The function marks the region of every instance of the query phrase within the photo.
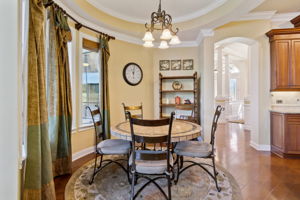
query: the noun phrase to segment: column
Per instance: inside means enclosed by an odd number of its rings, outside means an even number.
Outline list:
[[[210,32],[206,30],[207,31],[202,31],[203,35],[203,39],[199,47],[199,62],[201,77],[201,122],[202,130],[201,135],[205,141],[209,142],[210,140],[211,132],[210,134],[211,129],[211,125],[215,109],[214,106],[214,44],[213,31]]]
[[[217,53],[217,95],[215,99],[215,107],[219,105],[220,105],[223,107],[225,107],[225,99],[223,95],[223,46],[222,48],[221,46],[216,49]],[[225,117],[225,115],[221,115],[219,121],[219,123],[224,123],[226,122]]]
[[[250,70],[251,64],[251,53],[250,48],[249,46],[248,56],[248,60],[246,72],[247,80],[246,80],[244,104],[244,122],[245,120],[244,129],[247,130],[251,131],[251,122],[250,124],[251,118],[251,109],[250,92],[250,88],[251,72],[251,68]]]
[[[225,120],[228,120],[228,118],[231,112],[230,103],[230,92],[229,94],[230,86],[229,84],[230,80],[230,68],[229,66],[230,62],[229,58],[230,59],[228,54],[224,55],[225,60],[224,73],[224,85],[223,92],[225,108],[224,116]]]
[[[222,57],[223,59],[222,51],[222,47],[219,47],[217,50],[218,59],[217,62],[217,95],[216,99],[220,98],[221,96],[222,98],[222,84],[223,80],[222,76],[223,70],[223,66]]]
[[[229,80],[230,76],[229,65],[229,55],[227,54],[223,57],[225,57],[224,78],[224,94],[223,92],[224,97],[228,98],[229,100]]]

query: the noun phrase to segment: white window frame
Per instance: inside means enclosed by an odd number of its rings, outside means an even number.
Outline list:
[[[81,93],[82,89],[82,85],[81,66],[83,65],[83,61],[81,53],[82,53],[83,49],[83,39],[87,39],[94,42],[99,42],[99,39],[90,35],[80,32],[79,33],[79,42],[78,47],[79,45],[78,52],[78,66],[76,67],[77,73],[76,94],[76,99],[78,99],[76,106],[77,110],[78,109],[76,113],[76,126],[78,130],[80,130],[92,127],[93,125],[94,124],[90,124],[82,125],[81,122],[82,114],[80,109],[82,104],[82,97]],[[100,51],[99,54],[99,58],[98,58],[100,61]],[[99,63],[100,65],[100,69],[101,67],[101,63]],[[99,81],[99,87],[101,83]],[[100,91],[100,86],[99,89]]]
[[[29,0],[20,0],[19,3],[19,13],[20,11],[19,20],[19,29],[20,27],[19,36],[19,44],[20,48],[19,53],[19,61],[21,64],[19,70],[19,91],[19,95],[20,95],[18,99],[20,107],[19,108],[19,130],[20,134],[19,145],[20,150],[19,151],[19,169],[22,169],[23,162],[27,157],[27,94],[28,94],[27,90],[28,62],[28,42],[27,38],[29,33],[28,34],[29,22]]]
[[[71,56],[69,60],[70,72],[71,78],[70,82],[71,80],[72,96],[72,131],[76,130],[77,125],[76,118],[77,113],[76,100],[76,72],[77,64],[76,60],[77,54],[76,56],[77,38],[77,31],[75,28],[71,27],[70,26],[72,36],[71,47]],[[69,51],[69,46],[68,49]]]

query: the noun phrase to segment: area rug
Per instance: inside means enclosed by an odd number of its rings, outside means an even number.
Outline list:
[[[111,165],[97,174],[92,185],[89,185],[89,180],[93,170],[93,161],[90,161],[75,172],[70,179],[65,190],[65,200],[130,200],[130,186],[127,180],[127,176],[124,171],[115,165]],[[231,174],[223,168],[219,166],[217,166],[219,186],[222,188],[221,192],[217,192],[213,179],[202,169],[196,166],[190,168],[181,174],[179,181],[177,185],[172,184],[172,200],[242,200],[241,191],[237,183]],[[151,183],[148,187],[141,192],[137,199],[140,200],[163,200],[164,198],[158,189]],[[147,180],[139,179],[138,183],[135,187],[136,192]],[[167,181],[161,180],[157,182],[162,186],[167,193]],[[192,160],[197,161],[197,158]]]

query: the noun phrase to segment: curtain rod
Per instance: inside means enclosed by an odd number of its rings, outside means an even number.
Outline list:
[[[85,28],[104,36],[108,37],[108,39],[116,40],[115,39],[115,37],[104,33],[97,30],[89,27],[85,25],[84,25],[79,22],[73,17],[69,14],[62,8],[56,3],[53,1],[51,1],[49,2],[44,5],[45,7],[46,8],[52,5],[54,5],[56,7],[61,9],[64,13],[66,15],[72,20],[76,23],[75,26],[76,30],[81,30],[79,29],[83,27]]]

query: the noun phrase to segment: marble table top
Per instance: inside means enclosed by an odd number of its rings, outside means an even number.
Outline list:
[[[184,141],[193,139],[198,137],[201,135],[201,131],[202,129],[200,125],[190,122],[181,120],[174,120],[173,123],[172,132],[172,136],[171,141],[174,142]],[[146,136],[150,137],[167,135],[168,133],[168,126],[150,127],[146,127],[135,125],[134,126],[134,130],[136,135]],[[123,122],[111,127],[111,134],[116,137],[127,140],[131,141],[131,138],[130,125],[128,121],[124,122]]]

